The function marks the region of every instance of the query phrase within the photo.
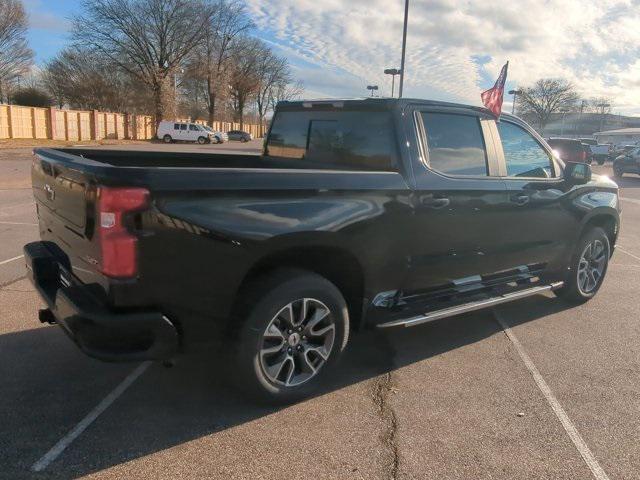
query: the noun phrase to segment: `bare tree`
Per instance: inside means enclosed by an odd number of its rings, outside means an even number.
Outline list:
[[[85,48],[70,47],[59,53],[55,58],[48,62],[42,73],[41,82],[58,105],[68,104],[74,108],[106,110],[111,111],[148,111],[153,105],[151,95],[143,89],[144,85],[128,73],[112,63],[108,58],[93,55]]]
[[[208,0],[208,4],[213,12],[204,32],[204,40],[196,51],[189,69],[193,78],[204,82],[209,123],[215,120],[218,101],[227,99],[230,76],[230,63],[238,47],[236,40],[239,36],[253,27],[253,23],[248,16],[244,4],[241,0]]]
[[[263,42],[255,38],[247,37],[242,37],[238,42],[234,57],[231,63],[231,74],[229,80],[230,99],[234,111],[235,121],[240,122],[240,128],[243,129],[245,109],[247,105],[255,96],[259,89],[259,68],[261,57],[265,51],[265,47]]]
[[[613,102],[611,98],[605,97],[593,97],[584,102],[584,111],[590,113],[611,114]]]
[[[97,54],[109,59],[112,64],[116,65],[150,87],[153,93],[155,118],[157,123],[164,118],[171,116],[173,94],[172,75],[194,50],[204,38],[213,13],[203,0],[82,0],[83,12],[73,19],[73,38],[76,45],[89,47]]]
[[[28,25],[26,12],[20,0],[0,0],[0,101],[7,97],[9,87],[21,76],[28,72],[32,64],[33,52],[27,47],[26,34]]]
[[[24,106],[41,107],[50,107],[52,100],[48,93],[48,92],[37,86],[24,86],[19,88],[14,92],[12,94],[12,99],[13,103]]]
[[[578,97],[573,85],[569,82],[563,79],[540,79],[531,87],[522,89],[522,93],[518,97],[517,103],[518,113],[523,117],[531,119],[537,123],[540,129],[543,129],[549,121],[552,114],[562,111],[571,111],[575,110]]]
[[[256,97],[256,105],[260,123],[263,123],[266,115],[272,107],[272,99],[278,90],[291,83],[292,77],[289,65],[286,58],[280,57],[276,55],[269,49],[265,47],[257,66],[258,82]]]
[[[279,102],[285,102],[290,100],[294,100],[301,97],[304,92],[304,84],[299,79],[297,82],[293,83],[280,82],[276,84],[271,93],[271,110],[275,110]]]
[[[67,101],[66,96],[68,89],[68,85],[65,78],[60,77],[56,68],[51,68],[52,60],[41,73],[41,82],[44,89],[48,92],[51,97],[53,104],[59,108],[62,109]]]

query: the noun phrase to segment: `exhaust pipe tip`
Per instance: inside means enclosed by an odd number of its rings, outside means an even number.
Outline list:
[[[41,323],[45,323],[50,324],[52,325],[56,323],[56,320],[51,310],[47,308],[48,309],[40,309],[38,313],[38,318]]]

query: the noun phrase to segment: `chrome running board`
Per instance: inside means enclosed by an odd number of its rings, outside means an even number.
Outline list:
[[[438,310],[421,315],[405,319],[400,319],[380,324],[376,327],[382,328],[399,327],[397,326],[410,327],[433,321],[439,319],[485,308],[513,301],[549,291],[557,289],[563,286],[564,282],[556,282],[548,285],[539,286],[482,300]]]

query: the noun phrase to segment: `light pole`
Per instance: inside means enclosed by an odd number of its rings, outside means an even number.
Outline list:
[[[512,95],[513,95],[512,113],[513,115],[515,111],[515,107],[517,96],[518,95],[522,93],[522,90],[518,90],[516,89],[514,90],[510,90],[508,93]]]
[[[601,104],[597,104],[596,107],[601,108],[601,114],[600,131],[602,131],[604,127],[604,123],[605,109],[611,106],[610,104],[606,103],[599,103]]]
[[[394,95],[394,92],[395,76],[400,74],[402,72],[398,69],[394,68],[389,68],[391,69],[386,69],[384,70],[384,74],[392,75],[392,92],[391,96],[393,99]]]
[[[584,109],[588,102],[587,101],[583,99],[580,104],[579,116],[577,124],[574,121],[574,135],[578,135],[577,134],[578,127],[577,125],[578,123],[581,129],[582,127],[582,121]]]
[[[406,43],[408,20],[409,0],[405,0],[404,22],[403,31],[402,51],[401,58],[400,76],[399,91],[399,98],[402,98],[403,92],[403,87],[405,71],[405,63]]]
[[[378,85],[367,85],[366,89],[371,91],[371,97],[375,96],[374,95],[374,91],[377,91],[378,89]]]
[[[560,136],[562,137],[564,134],[565,117],[568,112],[569,114],[569,110],[565,109],[562,109],[561,112],[562,116],[561,119],[561,129]]]

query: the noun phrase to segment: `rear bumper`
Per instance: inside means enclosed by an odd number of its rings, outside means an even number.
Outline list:
[[[28,276],[48,307],[39,313],[41,321],[55,321],[79,347],[83,352],[92,357],[107,361],[163,360],[169,358],[177,351],[179,342],[178,333],[174,325],[161,312],[153,311],[113,312],[90,292],[90,286],[69,281],[72,277],[61,263],[48,249],[45,242],[35,242],[25,245],[24,250]],[[62,275],[65,279],[63,285]]]

